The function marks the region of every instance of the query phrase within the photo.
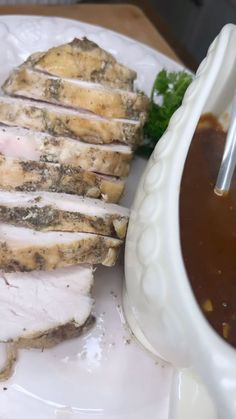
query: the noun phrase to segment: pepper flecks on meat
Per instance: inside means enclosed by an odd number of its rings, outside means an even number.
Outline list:
[[[123,192],[124,186],[124,182],[115,178],[106,176],[102,176],[92,172],[88,172],[79,168],[50,163],[46,163],[35,161],[22,161],[4,157],[0,154],[0,185],[1,189],[6,190],[31,191],[39,190],[44,191],[64,192],[70,194],[83,195],[96,198],[102,197],[109,202],[117,202],[120,198]]]
[[[60,96],[60,92],[62,85],[62,81],[59,79],[51,79],[46,81],[44,91],[45,98],[50,99],[48,100],[53,99],[57,100]]]
[[[115,87],[128,90],[133,90],[133,83],[136,76],[136,72],[117,62],[113,56],[93,42],[85,38],[81,39],[75,38],[72,42],[49,49],[47,52],[36,53],[29,57],[28,61],[33,68],[61,77],[75,78],[87,81],[94,81],[113,88]],[[86,67],[84,64],[86,61]]]
[[[2,223],[0,226],[0,268],[6,272],[17,271],[50,270],[83,263],[96,264],[102,264],[106,266],[113,266],[118,256],[122,241],[118,239],[89,233],[64,232],[62,235],[60,232],[42,232],[22,227],[18,227]]]
[[[0,306],[0,342],[4,342],[7,346],[6,361],[0,371],[0,380],[7,380],[13,371],[14,363],[17,357],[17,350],[20,348],[50,348],[64,340],[76,337],[84,330],[91,326],[94,322],[94,318],[91,314],[93,301],[90,295],[93,282],[93,268],[89,266],[77,267],[79,266],[48,272],[37,272],[29,273],[25,272],[17,273],[5,273],[5,278],[0,274],[0,292],[5,304]],[[62,306],[67,309],[61,310]]]
[[[4,92],[11,95],[29,98],[71,107],[77,109],[83,109],[94,113],[103,117],[112,118],[121,118],[140,119],[144,120],[149,106],[149,98],[144,94],[131,92],[119,89],[114,89],[108,88],[96,83],[56,77],[31,69],[24,63],[21,67],[13,71],[2,87]],[[22,84],[22,78],[24,81]]]
[[[129,213],[127,209],[113,204],[107,204],[100,201],[63,194],[43,192],[7,192],[1,191],[0,218],[0,222],[26,227],[32,228],[39,231],[71,231],[95,233],[107,236],[116,237],[124,239],[126,233]]]
[[[109,144],[115,141],[130,145],[135,148],[140,143],[140,135],[143,122],[134,120],[122,119],[115,119],[103,118],[94,114],[41,102],[36,102],[32,100],[26,100],[1,96],[0,99],[0,122],[11,125],[17,125],[23,127],[45,132],[55,135],[67,136],[76,139],[95,144]]]

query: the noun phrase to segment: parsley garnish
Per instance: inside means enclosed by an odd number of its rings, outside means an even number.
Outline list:
[[[186,90],[192,80],[192,76],[184,71],[176,72],[167,72],[166,70],[162,70],[157,76],[155,80],[151,94],[151,102],[146,123],[144,127],[144,143],[138,148],[137,153],[143,156],[149,157],[158,141],[166,130],[170,119],[173,114],[182,103],[183,97]]]

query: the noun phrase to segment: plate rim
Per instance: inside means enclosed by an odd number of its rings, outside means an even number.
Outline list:
[[[1,14],[0,17],[0,22],[2,17],[11,18],[18,18],[16,17],[25,18],[41,18],[50,20],[54,20],[55,19],[64,21],[73,22],[94,28],[102,30],[109,32],[114,35],[139,45],[140,46],[148,50],[153,54],[156,54],[162,57],[175,65],[179,66],[181,68],[186,68],[183,63],[177,61],[162,52],[157,49],[154,48],[143,42],[136,40],[136,39],[129,36],[123,34],[117,31],[104,27],[100,25],[92,24],[91,23],[82,21],[78,19],[69,18],[61,16],[53,16],[33,14]]]

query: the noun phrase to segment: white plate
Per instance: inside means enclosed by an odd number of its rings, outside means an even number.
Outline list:
[[[95,286],[93,292],[95,300],[94,312],[97,318],[96,326],[86,334],[77,339],[63,343],[52,349],[41,352],[37,350],[21,350],[14,376],[8,382],[0,384],[0,419],[77,419],[99,417],[103,419],[168,419],[169,399],[173,372],[172,368],[162,361],[157,361],[138,344],[126,328],[122,313],[121,302],[123,271],[123,261],[121,257],[116,268],[98,268],[95,275]],[[180,69],[179,65],[151,48],[108,30],[76,21],[58,18],[19,16],[0,16],[0,84],[4,81],[11,69],[21,63],[30,53],[69,41],[76,37],[86,36],[108,50],[121,62],[136,70],[138,74],[137,87],[149,94],[156,74],[163,67],[172,70]],[[131,204],[138,181],[145,165],[145,160],[135,159],[128,182],[125,195],[122,203],[127,206]]]

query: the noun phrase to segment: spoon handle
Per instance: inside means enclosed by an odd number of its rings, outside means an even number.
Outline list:
[[[218,195],[223,195],[227,193],[230,187],[230,186],[236,163],[236,93],[235,93],[232,105],[232,107],[229,126],[223,156],[220,167],[214,191]]]

